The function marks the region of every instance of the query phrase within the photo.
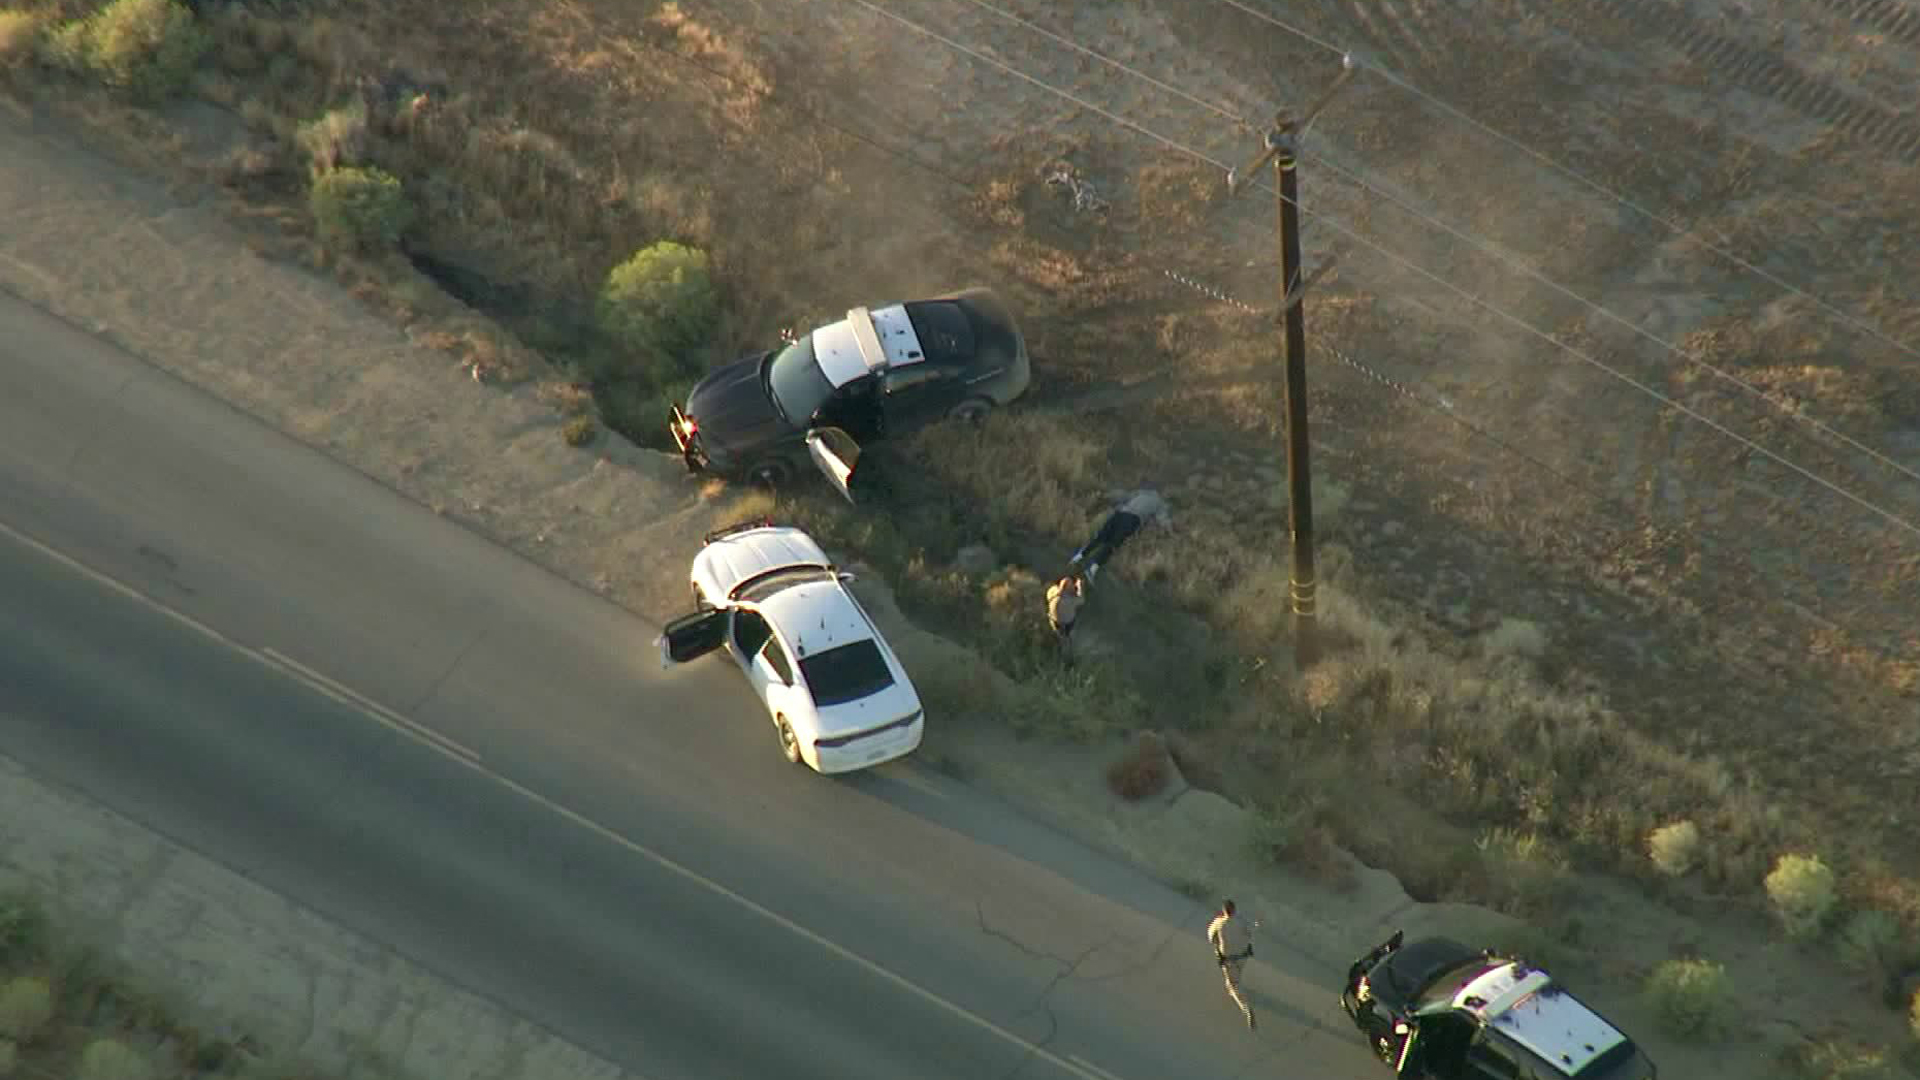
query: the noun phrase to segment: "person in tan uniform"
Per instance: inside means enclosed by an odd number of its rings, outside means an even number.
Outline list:
[[[1256,1029],[1255,1016],[1240,986],[1241,974],[1245,964],[1253,955],[1252,931],[1257,925],[1237,916],[1234,901],[1227,899],[1222,901],[1221,910],[1207,927],[1207,937],[1213,948],[1222,971],[1227,992],[1233,1002],[1242,1012],[1250,1029]]]
[[[1084,597],[1078,575],[1068,575],[1062,577],[1049,588],[1046,595],[1048,621],[1060,644],[1062,652],[1070,658],[1071,635]]]

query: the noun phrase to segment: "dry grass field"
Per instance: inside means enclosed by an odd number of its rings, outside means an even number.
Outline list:
[[[1027,0],[785,0],[198,3],[203,45],[163,103],[96,88],[107,68],[60,60],[58,27],[101,6],[79,0],[16,0],[0,20],[0,65],[18,94],[52,114],[83,119],[156,168],[221,186],[264,250],[330,265],[381,306],[498,382],[533,382],[561,408],[658,445],[663,406],[686,382],[610,347],[593,327],[593,301],[609,268],[656,239],[709,251],[725,314],[699,360],[717,360],[850,304],[988,282],[1016,300],[1037,360],[1030,401],[978,429],[938,428],[881,456],[887,504],[853,514],[811,486],[781,495],[777,508],[883,572],[915,618],[966,641],[1032,692],[1015,703],[941,686],[949,711],[996,717],[1036,736],[1101,740],[1157,728],[1189,778],[1264,807],[1283,835],[1267,846],[1316,867],[1332,842],[1400,875],[1415,896],[1489,902],[1563,931],[1582,911],[1569,873],[1621,876],[1692,913],[1765,925],[1767,873],[1783,853],[1817,852],[1836,873],[1833,919],[1879,911],[1894,929],[1863,967],[1878,982],[1920,961],[1920,628],[1920,306],[1906,291],[1920,178],[1910,159],[1915,39],[1806,0],[1732,6],[1494,0],[1462,5],[1110,0],[1066,6]],[[1326,661],[1304,677],[1291,671],[1276,344],[1269,319],[1180,286],[1171,271],[1260,306],[1274,286],[1271,196],[1225,201],[1217,162],[1244,159],[1259,135],[1234,123],[1313,96],[1340,64],[1311,38],[1359,51],[1431,95],[1364,73],[1313,128],[1302,169],[1309,261],[1339,259],[1308,305]],[[1084,662],[1064,671],[1044,648],[1039,583],[1096,522],[1111,492],[1148,482],[1169,495],[1176,525],[1141,535],[1098,585]],[[347,251],[318,239],[308,207],[317,170],[372,166],[397,179],[410,214],[403,243]],[[1648,857],[1654,830],[1690,821],[1697,841],[1675,875]],[[987,574],[955,567],[959,549],[984,543],[1003,566]],[[1080,209],[1054,175],[1086,180],[1106,206]]]

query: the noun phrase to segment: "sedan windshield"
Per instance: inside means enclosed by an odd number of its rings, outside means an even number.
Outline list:
[[[805,427],[834,390],[816,361],[812,343],[812,334],[808,335],[783,348],[770,362],[766,376],[769,395],[788,424],[794,427]]]
[[[827,707],[857,700],[885,689],[893,684],[892,675],[874,640],[863,640],[839,646],[800,660],[801,671],[818,707]]]

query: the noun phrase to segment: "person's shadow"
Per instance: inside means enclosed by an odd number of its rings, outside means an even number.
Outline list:
[[[1315,1030],[1322,1034],[1337,1035],[1344,1030],[1352,1030],[1350,1026],[1344,1028],[1327,1023],[1330,1017],[1313,1014],[1294,1005],[1280,1001],[1250,986],[1244,979],[1240,989],[1264,1027],[1266,1017],[1274,1016],[1286,1022]]]

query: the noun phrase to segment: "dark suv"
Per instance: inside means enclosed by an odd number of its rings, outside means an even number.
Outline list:
[[[1027,349],[1010,310],[988,289],[972,289],[939,298],[850,310],[846,318],[815,329],[780,348],[751,356],[711,372],[691,389],[684,405],[671,407],[668,427],[689,469],[772,484],[788,481],[808,457],[847,495],[861,447],[890,436],[900,436],[946,417],[976,419],[1023,394],[1031,378]]]
[[[1340,1003],[1381,1059],[1403,1080],[1656,1080],[1656,1067],[1631,1039],[1538,968],[1488,950],[1475,950],[1446,938],[1430,938],[1405,945],[1399,931],[1351,965]]]

